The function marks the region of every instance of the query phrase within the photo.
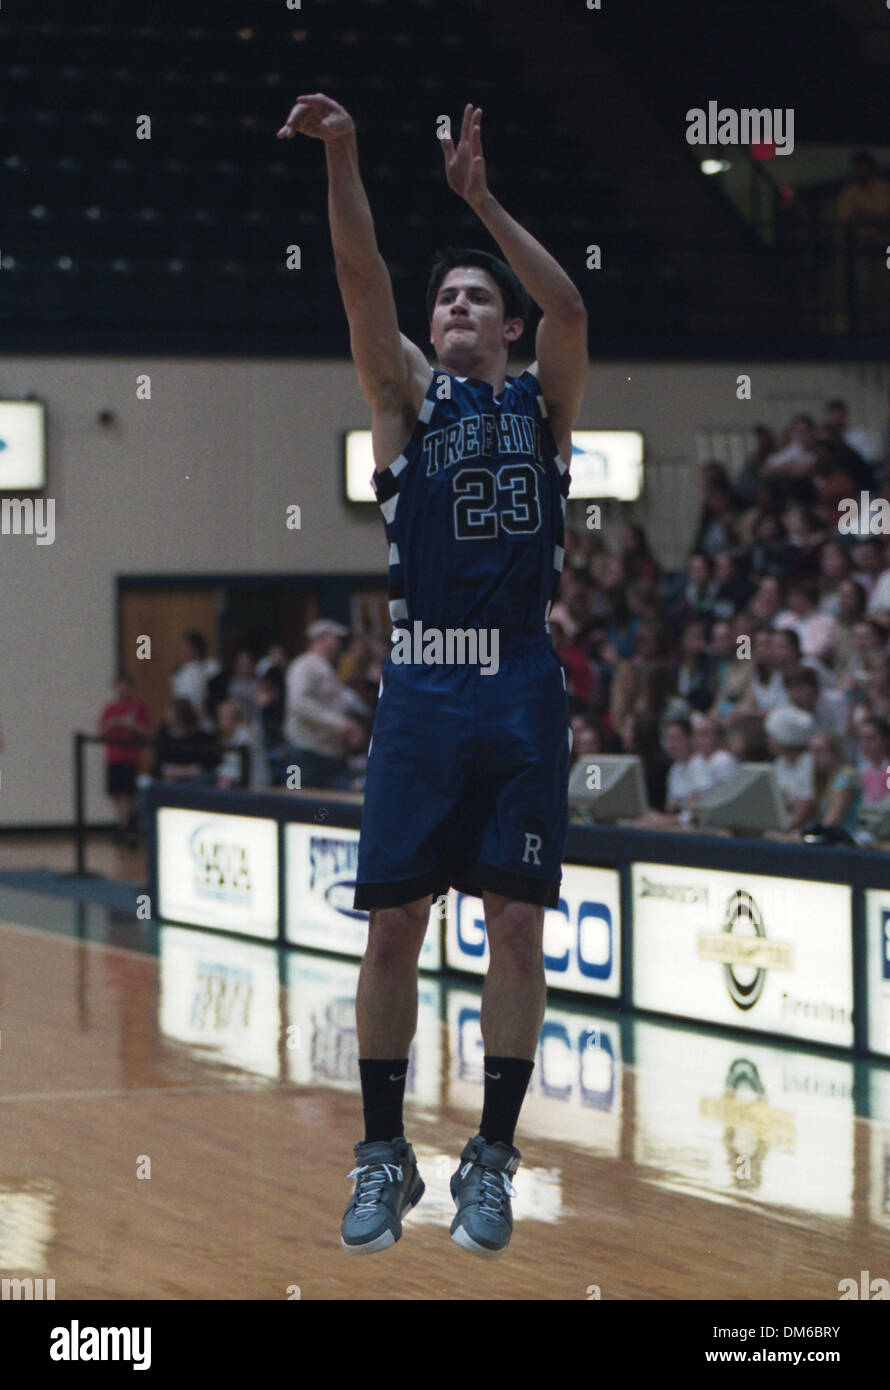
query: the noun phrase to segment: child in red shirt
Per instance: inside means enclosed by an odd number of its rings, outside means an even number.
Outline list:
[[[115,806],[118,819],[117,839],[131,845],[138,842],[137,834],[138,825],[136,780],[141,760],[141,749],[139,744],[128,746],[124,743],[110,743],[106,746],[106,789]],[[121,674],[114,687],[114,699],[103,707],[99,720],[99,730],[101,734],[123,738],[144,739],[151,733],[154,721],[147,705],[135,695],[132,682],[126,674]]]

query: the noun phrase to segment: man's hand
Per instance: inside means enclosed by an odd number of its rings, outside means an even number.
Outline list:
[[[474,108],[469,102],[465,108],[457,149],[449,136],[442,139],[446,176],[449,186],[472,206],[486,196],[488,192],[484,159],[481,142],[481,129],[482,108]]]
[[[299,96],[284,125],[277,133],[277,138],[291,138],[298,132],[330,143],[346,138],[355,133],[354,122],[345,109],[332,99],[320,93]]]

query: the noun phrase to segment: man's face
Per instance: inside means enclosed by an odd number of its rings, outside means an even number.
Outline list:
[[[702,557],[694,556],[690,558],[688,565],[688,574],[691,581],[694,585],[701,589],[705,587],[709,578],[709,572],[708,565]]]
[[[772,655],[774,665],[781,670],[791,662],[797,659],[797,654],[791,643],[782,631],[775,631],[772,635]]]
[[[679,724],[669,724],[664,731],[663,744],[665,751],[672,761],[684,760],[688,757],[690,750],[690,740],[684,729]]]
[[[827,409],[825,415],[825,427],[836,437],[842,436],[847,427],[847,410],[843,407],[832,406]]]
[[[503,302],[499,289],[492,277],[480,267],[454,267],[446,273],[437,295],[430,330],[432,343],[439,363],[457,375],[478,376],[480,371],[490,370],[493,361],[508,353],[510,344],[521,336],[523,322],[519,319],[505,320]]]
[[[818,700],[818,689],[806,682],[792,683],[789,687],[789,695],[792,703],[797,707],[810,713],[814,713]]]

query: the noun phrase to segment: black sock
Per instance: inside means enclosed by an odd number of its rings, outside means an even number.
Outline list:
[[[402,1111],[408,1065],[408,1059],[385,1060],[375,1059],[359,1059],[363,1106],[366,1133],[364,1142],[385,1141],[404,1136]]]
[[[519,1058],[491,1056],[485,1054],[484,1059],[484,1100],[482,1118],[480,1124],[480,1133],[487,1143],[493,1144],[499,1142],[512,1146],[517,1122],[534,1065],[532,1061]]]

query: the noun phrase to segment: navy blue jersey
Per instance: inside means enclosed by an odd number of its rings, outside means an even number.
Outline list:
[[[564,551],[564,516],[570,481],[568,463],[560,458],[536,377],[527,371],[507,380],[498,400],[490,383],[452,375],[438,368],[433,374],[412,437],[397,460],[372,478],[390,549],[389,582],[390,615],[395,628],[412,630],[416,622],[439,631],[478,628],[497,631],[501,652],[532,637],[546,636],[550,608],[559,591]]]

